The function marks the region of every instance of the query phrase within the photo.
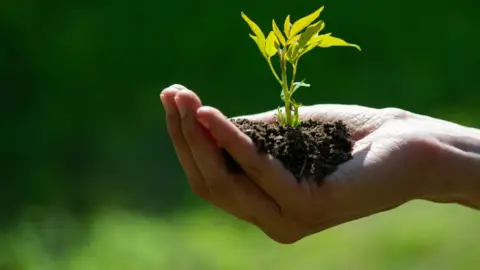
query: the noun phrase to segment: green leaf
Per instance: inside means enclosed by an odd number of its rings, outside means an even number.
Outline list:
[[[275,115],[279,124],[283,125],[287,125],[286,118],[283,113],[280,107],[277,108],[277,113]]]
[[[290,20],[290,16],[289,14],[286,18],[285,22],[284,23],[284,33],[286,34],[287,38],[290,36],[291,24]]]
[[[311,45],[307,45],[298,56],[298,58],[302,57],[304,55],[308,52],[317,47],[318,44],[309,44]]]
[[[288,48],[286,55],[287,61],[292,62],[290,63],[295,63],[298,57],[299,47],[297,44],[291,44]]]
[[[266,40],[265,48],[266,56],[267,57],[269,58],[276,54],[278,51],[279,43],[278,45],[278,40],[274,32],[272,31],[271,31],[268,36]]]
[[[296,103],[296,102],[292,97],[291,99],[292,109],[294,113],[293,115],[292,124],[294,126],[298,126],[300,123],[299,108],[303,105],[300,103]]]
[[[301,35],[296,35],[296,36],[289,38],[287,42],[286,43],[287,46],[293,44],[297,43],[300,38]]]
[[[314,12],[296,21],[292,26],[288,36],[291,37],[295,36],[298,33],[304,29],[317,19],[324,8],[323,6]]]
[[[304,78],[301,82],[295,82],[294,85],[292,92],[292,96],[295,91],[296,91],[301,87],[309,87],[312,85],[305,83],[306,78],[305,80]]]
[[[312,85],[305,83],[306,78],[305,80],[304,78],[301,82],[296,82],[293,84],[293,88],[291,93],[290,94],[290,98],[293,105],[295,102],[292,97],[294,92],[298,90],[301,87],[309,87]],[[281,92],[280,98],[281,96],[282,101],[285,101],[285,96],[283,90]]]
[[[266,41],[265,36],[262,31],[258,26],[256,23],[255,23],[242,12],[241,13],[242,18],[246,21],[252,31],[255,35],[256,39],[254,39],[258,46],[261,52],[264,56],[266,55],[265,50],[265,43]],[[253,38],[251,34],[250,37],[252,37]]]
[[[324,35],[319,36],[319,41],[317,46],[325,48],[335,46],[347,46],[354,47],[360,51],[361,51],[361,47],[355,44],[351,44],[339,38],[331,36],[331,33],[329,33]]]
[[[304,48],[312,38],[316,36],[320,31],[324,29],[325,25],[326,24],[322,21],[318,21],[318,22],[308,27],[300,36],[298,43],[300,50],[304,49]]]
[[[255,41],[255,42],[260,50],[261,54],[265,57],[266,57],[265,46],[265,42],[262,43],[260,42],[258,37],[251,34],[248,35]]]
[[[285,38],[276,23],[275,20],[272,20],[272,24],[273,30],[276,36],[282,45],[285,46],[286,42]]]

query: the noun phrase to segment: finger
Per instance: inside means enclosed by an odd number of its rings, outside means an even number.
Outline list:
[[[280,162],[269,155],[260,155],[250,137],[249,137],[236,127],[232,122],[225,118],[221,112],[214,108],[203,106],[197,112],[197,118],[210,132],[219,145],[225,149],[235,160],[255,183],[281,205],[288,204],[288,206],[294,205],[295,199],[291,195],[293,190],[298,187],[292,174],[287,171]]]
[[[282,216],[282,212],[280,207],[265,191],[261,189],[250,179],[247,176],[244,175],[235,177],[239,181],[236,181],[237,184],[235,188],[236,192],[232,198],[236,204],[242,205],[248,209],[251,216],[251,222],[262,230],[266,234],[273,239],[280,242],[289,242],[293,240],[300,239],[303,235],[304,231],[294,223],[287,217]]]
[[[161,95],[162,102],[166,108],[167,114],[167,128],[174,144],[174,147],[181,164],[185,171],[192,191],[197,195],[211,202],[212,204],[221,209],[242,220],[255,223],[253,218],[251,218],[248,214],[228,205],[228,202],[220,201],[217,197],[212,195],[208,188],[204,178],[198,167],[187,142],[182,132],[180,115],[175,100],[176,95],[185,88],[180,85],[172,85],[172,86],[164,90]]]
[[[188,89],[184,89],[176,94],[175,101],[180,112],[182,133],[201,174],[203,177],[206,189],[210,201],[220,208],[241,219],[252,222],[251,214],[251,210],[247,209],[245,204],[234,204],[236,190],[234,181],[232,181],[225,169],[219,148],[215,144],[209,134],[197,121],[195,117],[195,111],[201,106],[201,102],[197,95]]]
[[[181,130],[181,125],[180,116],[174,99],[176,95],[183,87],[178,85],[172,85],[172,86],[162,91],[160,97],[166,111],[166,117],[167,129],[179,161],[185,172],[191,188],[194,193],[203,198],[208,199],[208,191],[200,171],[198,168]]]
[[[280,212],[277,205],[246,177],[237,177],[230,175],[226,169],[225,162],[218,147],[210,136],[207,136],[206,130],[198,123],[195,114],[197,110],[201,105],[199,98],[191,91],[186,90],[178,93],[176,97],[177,106],[183,111],[182,126],[183,133],[195,159],[199,169],[201,171],[213,200],[217,201],[221,208],[228,211],[236,216],[255,224],[260,227],[265,231],[278,233],[284,224],[281,219]]]
[[[224,164],[222,162],[220,149],[216,147],[213,140],[208,135],[203,128],[198,122],[195,116],[195,112],[202,105],[200,100],[191,90],[184,90],[179,92],[175,98],[176,103],[180,111],[182,132],[197,164],[199,169],[204,177],[206,183],[209,190],[217,196],[227,196],[233,183],[228,179]]]

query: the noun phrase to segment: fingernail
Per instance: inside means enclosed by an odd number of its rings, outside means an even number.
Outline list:
[[[207,120],[201,117],[199,117],[197,118],[200,124],[207,129],[211,128],[210,127],[208,121],[205,121]]]
[[[180,102],[178,97],[175,97],[175,99],[181,118],[185,118],[185,117],[187,113],[187,109],[184,103],[183,105],[182,102]]]

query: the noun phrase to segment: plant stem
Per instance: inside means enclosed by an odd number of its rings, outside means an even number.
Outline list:
[[[281,56],[281,62],[282,82],[283,82],[282,86],[284,94],[285,112],[287,125],[291,126],[293,125],[292,120],[291,110],[290,101],[290,93],[287,80],[287,71],[286,58],[285,56],[286,50],[283,50]]]
[[[278,82],[282,85],[282,82],[276,72],[274,68],[270,59],[267,59],[267,61],[272,72]]]
[[[290,90],[288,91],[293,92],[295,80],[296,75],[297,71],[297,67],[298,59],[293,65],[292,63],[293,69],[291,82],[290,89]]]

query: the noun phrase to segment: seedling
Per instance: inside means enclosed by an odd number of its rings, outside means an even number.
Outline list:
[[[353,143],[347,124],[340,120],[331,122],[309,119],[301,122],[299,118],[299,109],[302,104],[297,102],[293,97],[294,93],[301,87],[310,87],[304,80],[296,82],[299,61],[305,54],[318,47],[325,48],[335,46],[349,46],[361,50],[358,45],[351,44],[330,34],[319,34],[326,27],[323,20],[316,21],[323,9],[323,6],[314,12],[296,21],[292,25],[289,14],[285,19],[282,32],[273,19],[272,22],[272,29],[266,37],[258,26],[242,12],[241,16],[246,21],[253,33],[249,36],[254,40],[276,80],[281,86],[281,98],[284,104],[284,111],[279,107],[276,116],[277,123],[270,123],[266,121],[257,121],[246,119],[232,119],[233,124],[251,139],[259,152],[268,154],[281,162],[287,170],[291,172],[298,181],[312,179],[318,183],[327,175],[335,171],[340,164],[352,159]],[[226,150],[223,150],[225,162],[230,172],[235,173],[244,171]],[[275,55],[279,58],[278,74],[272,62]]]
[[[292,25],[289,14],[284,21],[283,34],[273,18],[272,23],[272,29],[266,37],[258,25],[249,18],[242,11],[241,16],[246,21],[253,33],[249,35],[256,43],[262,55],[266,60],[275,78],[282,88],[280,97],[284,103],[285,113],[279,107],[276,116],[279,124],[294,127],[300,125],[299,112],[299,107],[303,105],[295,101],[293,94],[301,87],[311,87],[304,80],[297,82],[295,81],[298,69],[299,60],[308,52],[318,47],[325,48],[336,46],[348,46],[353,47],[361,51],[361,48],[357,45],[349,43],[339,38],[332,36],[331,33],[323,34],[319,34],[325,27],[325,22],[321,20],[315,22],[324,8],[323,6],[314,12],[296,21]],[[272,59],[275,55],[279,57],[280,77],[272,63]],[[291,77],[288,81],[288,63],[291,67]]]

